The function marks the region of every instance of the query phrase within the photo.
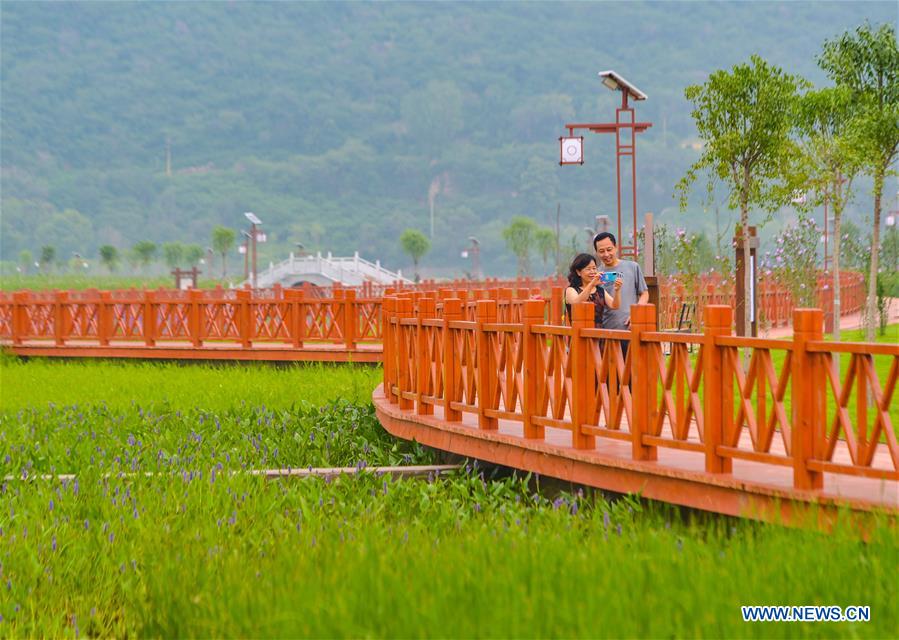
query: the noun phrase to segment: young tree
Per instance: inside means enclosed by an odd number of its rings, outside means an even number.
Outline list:
[[[873,341],[877,311],[877,298],[876,294],[882,199],[885,178],[899,151],[899,48],[896,41],[895,26],[885,24],[876,29],[867,23],[857,28],[854,33],[847,32],[835,40],[826,41],[818,63],[839,86],[847,87],[851,92],[856,114],[853,121],[861,148],[865,172],[873,175],[874,214],[865,320],[866,339]]]
[[[409,255],[413,260],[415,276],[415,281],[418,282],[420,278],[418,268],[420,259],[430,250],[431,246],[430,240],[421,232],[416,229],[410,229],[405,230],[400,237],[400,243],[403,251]]]
[[[132,251],[137,258],[140,265],[145,269],[152,262],[155,257],[157,249],[157,245],[153,242],[148,240],[143,240],[134,244]]]
[[[53,263],[56,257],[56,250],[54,246],[46,245],[41,248],[40,262],[41,268],[44,272],[48,272],[52,270]]]
[[[694,105],[692,113],[700,137],[704,143],[701,157],[688,170],[677,186],[681,208],[686,209],[689,189],[701,172],[707,173],[709,200],[716,181],[720,180],[728,186],[730,206],[739,209],[743,248],[744,264],[749,265],[749,238],[750,210],[757,207],[770,212],[790,202],[793,183],[789,178],[789,167],[795,148],[789,137],[797,87],[802,81],[757,56],[752,56],[749,64],[736,64],[730,72],[722,70],[712,73],[705,84],[689,86],[684,94]],[[751,335],[751,321],[749,315],[750,269],[744,270],[744,335]]]
[[[110,273],[115,272],[119,259],[119,254],[117,248],[111,245],[107,244],[100,247],[99,252],[100,260],[106,267]]]
[[[548,261],[555,256],[557,241],[555,231],[549,228],[542,227],[536,230],[536,245],[542,259],[544,268],[544,275],[546,275]]]
[[[503,230],[502,234],[507,246],[516,256],[518,263],[517,276],[523,276],[529,272],[530,253],[536,241],[539,227],[533,219],[525,216],[514,216],[509,225]]]
[[[19,252],[19,264],[23,275],[27,273],[31,266],[33,262],[33,255],[28,249],[24,249]]]
[[[834,338],[840,340],[841,296],[841,262],[842,212],[852,196],[852,183],[859,171],[862,159],[857,151],[858,147],[851,122],[853,106],[852,94],[844,87],[832,87],[806,93],[797,103],[797,127],[801,137],[800,141],[804,170],[807,176],[807,183],[817,195],[811,204],[817,205],[826,200],[833,212],[834,219],[833,240],[833,279],[834,293],[833,316]]]
[[[204,252],[203,247],[197,244],[189,244],[184,246],[184,260],[189,267],[196,267],[202,258],[203,260]]]
[[[184,246],[178,242],[171,242],[163,244],[163,253],[166,264],[173,269],[180,267],[184,259]]]
[[[221,254],[222,258],[222,278],[226,277],[226,255],[231,251],[234,246],[236,238],[236,233],[233,229],[219,225],[214,228],[212,234],[212,246],[215,251]]]

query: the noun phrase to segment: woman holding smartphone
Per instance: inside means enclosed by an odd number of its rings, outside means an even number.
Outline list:
[[[603,311],[606,307],[610,309],[618,309],[620,305],[620,292],[622,284],[621,278],[616,278],[613,284],[614,296],[602,288],[602,274],[598,271],[595,257],[591,254],[581,253],[574,258],[570,266],[568,276],[569,286],[565,291],[565,305],[568,318],[571,319],[571,305],[580,302],[592,302],[595,308],[594,321],[596,328],[601,326]]]

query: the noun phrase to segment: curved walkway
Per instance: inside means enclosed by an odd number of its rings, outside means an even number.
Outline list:
[[[814,505],[830,518],[842,507],[857,512],[883,511],[899,517],[899,489],[894,481],[825,473],[823,490],[801,491],[793,488],[792,468],[734,459],[732,474],[705,473],[703,456],[694,452],[676,449],[660,449],[656,461],[633,460],[631,442],[597,437],[594,449],[576,449],[571,446],[570,431],[548,427],[542,440],[524,438],[522,423],[500,419],[496,430],[478,429],[477,414],[463,414],[461,422],[443,421],[443,407],[434,405],[434,415],[420,415],[390,403],[379,385],[372,396],[378,417],[385,429],[395,436],[453,453],[618,493],[632,493],[678,505],[735,516],[792,522],[806,514],[809,506]]]

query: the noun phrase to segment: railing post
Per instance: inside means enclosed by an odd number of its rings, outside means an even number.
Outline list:
[[[463,320],[462,300],[455,298],[444,298],[443,317],[443,335],[444,369],[443,373],[444,383],[444,420],[448,422],[457,422],[462,420],[462,412],[452,407],[452,403],[461,401],[461,388],[456,384],[459,378],[460,362],[460,354],[456,351],[453,336],[453,330],[449,323]]]
[[[251,295],[251,291],[244,289],[236,292],[239,322],[238,322],[241,345],[244,349],[252,346],[253,328],[253,319]]]
[[[629,348],[631,355],[632,407],[633,422],[630,426],[632,438],[632,459],[650,461],[657,460],[657,447],[644,445],[642,436],[649,432],[650,423],[657,401],[657,376],[652,374],[650,345],[642,343],[642,333],[656,331],[656,321],[655,306],[651,304],[639,304],[631,306],[631,335]]]
[[[572,305],[570,354],[571,362],[571,400],[572,446],[577,449],[591,449],[595,447],[595,436],[583,433],[581,427],[588,419],[588,408],[591,394],[595,391],[594,370],[590,363],[589,339],[581,337],[581,330],[594,327],[594,317],[595,309],[592,303],[583,302]]]
[[[112,324],[111,320],[112,308],[111,296],[109,291],[99,291],[98,308],[98,341],[101,346],[109,346],[112,329]]]
[[[145,345],[149,347],[155,346],[156,338],[156,317],[155,292],[145,289],[143,299],[143,329]]]
[[[343,309],[344,325],[344,329],[343,333],[345,348],[349,351],[355,349],[356,344],[356,330],[357,320],[356,313],[357,309],[356,300],[356,291],[352,289],[347,289],[344,293]]]
[[[427,389],[428,379],[431,374],[433,364],[441,368],[443,363],[432,363],[428,351],[428,330],[423,326],[423,321],[435,318],[436,314],[435,302],[433,298],[422,298],[419,302],[417,317],[415,359],[417,368],[416,375],[416,401],[417,415],[433,415],[433,404],[423,402],[422,398]]]
[[[729,306],[717,305],[709,305],[704,308],[703,398],[703,412],[705,459],[705,470],[710,473],[732,473],[732,458],[719,456],[717,449],[723,441],[732,417],[733,378],[725,358],[725,348],[716,345],[715,338],[719,336],[732,334],[733,309]]]
[[[558,325],[562,324],[562,304],[564,292],[564,288],[555,286],[551,288],[550,311],[549,325]]]
[[[498,418],[486,416],[486,411],[492,403],[493,392],[497,374],[488,335],[484,330],[484,325],[496,322],[497,309],[496,300],[481,300],[477,301],[476,316],[477,388],[478,416],[479,429],[494,430],[498,429]]]
[[[791,389],[792,405],[792,417],[791,450],[794,474],[794,489],[814,490],[823,488],[823,473],[808,469],[808,461],[816,457],[818,446],[823,440],[826,415],[824,411],[824,386],[817,357],[806,350],[808,341],[823,340],[823,312],[819,309],[801,309],[794,309],[793,317],[794,333],[792,353]]]
[[[13,292],[12,320],[12,341],[14,345],[21,345],[24,337],[27,332],[27,310],[28,292]]]
[[[523,362],[522,367],[522,397],[523,431],[525,438],[543,439],[545,435],[544,426],[533,424],[533,417],[536,411],[536,376],[545,374],[541,371],[537,372],[537,352],[541,336],[533,333],[532,328],[536,325],[543,324],[545,302],[538,300],[527,300],[523,302],[522,319],[523,326],[522,337]]]
[[[68,300],[68,292],[64,291],[54,291],[54,334],[56,346],[64,346],[66,335],[65,316],[65,306]]]
[[[303,291],[295,289],[288,289],[285,291],[286,301],[289,311],[290,323],[289,328],[291,340],[291,344],[293,348],[302,348],[305,328],[305,310],[303,300]]]
[[[201,328],[201,303],[202,291],[191,289],[188,292],[189,313],[188,320],[188,328],[192,346],[197,347],[202,347]]]
[[[402,321],[413,316],[413,300],[409,298],[403,298],[398,301],[397,346],[399,359],[398,366],[398,401],[400,410],[412,410],[414,406],[414,400],[404,396],[404,392],[414,391],[414,372],[413,368],[419,365],[413,359],[410,363],[409,354],[410,350],[414,345],[410,344],[411,336],[411,329],[407,326],[403,326]]]
[[[383,324],[382,335],[383,381],[383,390],[389,402],[395,404],[397,400],[393,392],[393,387],[395,380],[394,364],[396,359],[393,327],[392,322],[395,316],[397,300],[392,296],[385,296],[382,303]]]

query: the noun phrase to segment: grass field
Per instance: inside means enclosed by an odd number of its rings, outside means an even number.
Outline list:
[[[95,288],[101,290],[128,289],[133,287],[139,289],[174,288],[174,276],[99,275],[61,274],[34,274],[24,275],[12,274],[0,276],[0,290],[6,291],[27,290],[43,291],[48,290],[79,290]],[[198,278],[198,288],[213,288],[217,283],[227,287],[227,282],[203,278]],[[232,279],[230,280],[236,283],[242,279]]]
[[[541,491],[536,478],[492,477],[475,467],[426,479],[391,480],[369,474],[326,482],[319,479],[267,481],[240,471],[262,467],[357,466],[434,462],[434,454],[384,433],[368,400],[381,371],[362,367],[212,367],[122,363],[24,363],[8,358],[0,360],[0,569],[0,637],[231,637],[888,637],[899,627],[899,541],[893,529],[881,525],[865,543],[841,527],[828,535],[713,517],[684,516],[674,510],[629,499],[608,502],[598,495]],[[742,623],[739,606],[749,604],[872,606],[869,623]],[[35,479],[41,473],[77,473],[77,483]]]

